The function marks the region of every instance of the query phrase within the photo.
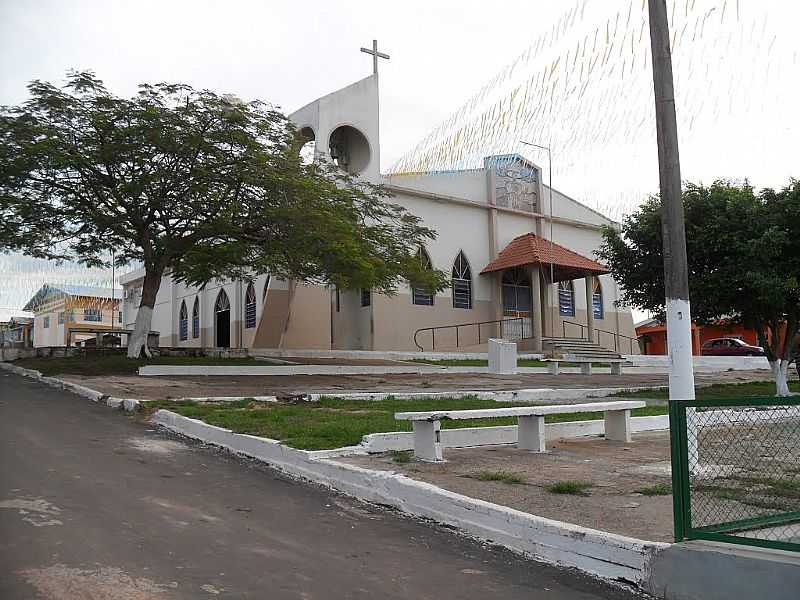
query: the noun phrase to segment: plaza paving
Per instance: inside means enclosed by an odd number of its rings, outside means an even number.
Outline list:
[[[632,367],[620,376],[598,373],[589,376],[564,372],[555,376],[543,373],[524,373],[512,375],[496,375],[484,373],[442,372],[419,374],[314,375],[256,376],[158,376],[150,377],[114,375],[99,376],[58,375],[63,379],[77,383],[116,397],[146,399],[225,396],[290,396],[309,393],[382,392],[392,393],[409,392],[485,391],[545,388],[556,389],[662,386],[668,385],[667,373],[639,372]],[[695,377],[697,385],[769,380],[770,374],[764,371],[727,371],[718,373],[697,373]]]

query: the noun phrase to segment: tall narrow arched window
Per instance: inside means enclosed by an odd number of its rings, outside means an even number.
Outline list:
[[[416,305],[432,306],[434,303],[434,295],[423,288],[413,287],[412,285],[412,303]],[[421,263],[424,270],[432,270],[432,264],[429,256],[425,250],[421,246],[416,254]]]
[[[471,271],[470,266],[463,252],[464,251],[460,251],[455,259],[452,270],[451,283],[453,306],[455,308],[472,309],[472,288]]]
[[[572,281],[563,281],[558,283],[558,290],[559,312],[561,316],[575,316],[575,300],[574,287]]]
[[[594,319],[604,319],[604,311],[602,289],[600,281],[597,277],[592,277],[592,283],[593,287],[592,294],[592,307]]]
[[[225,289],[221,289],[219,293],[215,302],[215,312],[219,313],[221,312],[230,311],[230,304],[228,296],[224,290]]]
[[[182,301],[180,309],[179,318],[179,340],[183,341],[187,340],[188,336],[188,313],[185,301]]]
[[[194,302],[192,316],[192,337],[196,339],[200,336],[200,314],[199,299],[196,297]]]
[[[252,282],[248,285],[245,297],[245,328],[254,328],[256,325],[256,316],[257,312],[256,307],[256,296],[253,283]]]
[[[231,339],[230,314],[231,316],[230,303],[229,298],[224,289],[220,289],[214,307],[215,339],[215,346],[223,348],[230,347]]]

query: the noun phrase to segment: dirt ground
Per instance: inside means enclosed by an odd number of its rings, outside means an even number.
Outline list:
[[[60,375],[59,377],[116,397],[147,399],[164,399],[189,397],[291,395],[306,393],[327,393],[367,391],[396,392],[438,392],[458,390],[507,390],[537,388],[582,388],[664,386],[668,384],[667,374],[629,373],[618,376],[607,374],[586,375],[562,373],[556,376],[542,373],[509,375],[495,375],[476,373],[441,373],[425,374],[333,375],[231,376],[91,376]],[[724,383],[736,383],[769,379],[769,373],[762,371],[732,371],[720,373],[696,373],[695,378],[697,384]]]
[[[337,460],[369,468],[400,472],[414,479],[431,483],[451,491],[506,506],[540,516],[652,541],[672,541],[672,495],[645,496],[635,491],[656,484],[670,484],[669,465],[669,437],[667,431],[635,434],[633,443],[615,442],[596,437],[569,439],[548,442],[548,452],[543,454],[522,451],[513,446],[493,446],[477,448],[444,450],[445,463],[426,463],[422,462],[396,463],[390,455],[342,458]],[[545,489],[549,484],[567,480],[584,480],[592,483],[584,495],[554,494]],[[506,471],[522,476],[524,482],[515,484],[496,481],[482,481],[474,477],[481,471]]]

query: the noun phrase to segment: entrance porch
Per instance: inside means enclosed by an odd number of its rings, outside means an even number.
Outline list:
[[[501,301],[498,307],[498,318],[513,318],[520,328],[518,339],[530,339],[529,350],[542,353],[545,349],[545,340],[578,336],[593,345],[596,339],[595,317],[603,313],[602,296],[597,276],[607,274],[608,270],[601,264],[553,242],[529,233],[514,239],[481,271],[481,275],[494,277]],[[576,309],[574,281],[583,278],[586,297],[586,315],[580,322]]]

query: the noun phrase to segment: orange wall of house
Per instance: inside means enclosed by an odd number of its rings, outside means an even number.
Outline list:
[[[708,340],[723,337],[737,337],[752,345],[759,345],[755,331],[747,329],[739,324],[727,326],[720,325],[698,326],[692,326],[693,340],[693,346],[692,350],[694,355],[699,355],[700,346]],[[667,355],[666,332],[663,326],[656,327],[643,327],[637,328],[637,336],[647,336],[647,343],[643,352],[648,355]],[[699,336],[696,334],[699,329]]]

